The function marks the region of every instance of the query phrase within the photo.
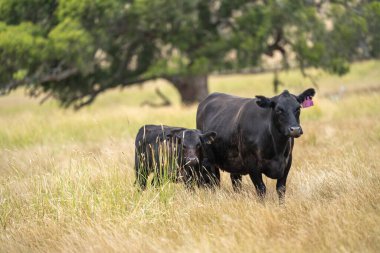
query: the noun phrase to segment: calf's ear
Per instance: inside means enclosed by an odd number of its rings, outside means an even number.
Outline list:
[[[256,96],[257,99],[256,102],[257,105],[263,108],[267,108],[274,107],[274,103],[271,99],[264,96]]]
[[[301,103],[305,101],[308,97],[313,97],[315,94],[315,90],[312,88],[310,88],[306,90],[302,93],[296,97],[298,102]]]
[[[165,134],[165,139],[168,140],[172,139],[173,138],[173,134],[172,133],[169,133]]]
[[[180,144],[182,139],[182,134],[174,133],[167,133],[165,136],[167,141],[168,140],[173,140],[175,138]]]
[[[209,144],[211,144],[215,139],[217,134],[215,133],[217,132],[210,131],[208,132],[207,132],[201,135],[201,139],[204,143]]]
[[[183,132],[179,132],[181,133],[176,133],[174,136],[177,140],[179,144],[181,144],[184,137],[184,136]]]

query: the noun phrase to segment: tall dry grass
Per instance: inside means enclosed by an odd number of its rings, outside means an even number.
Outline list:
[[[177,125],[195,127],[195,107],[181,107],[173,89],[165,83],[158,82],[142,87],[110,92],[99,99],[96,104],[77,113],[59,109],[53,101],[39,107],[37,101],[25,98],[21,92],[0,99],[0,252],[116,252],[244,252],[380,252],[380,94],[372,88],[380,86],[380,62],[371,61],[355,65],[350,74],[341,79],[324,75],[319,76],[320,89],[315,100],[316,106],[302,111],[303,136],[296,140],[293,165],[289,176],[286,205],[282,207],[278,206],[274,180],[266,179],[268,195],[264,206],[257,200],[252,183],[244,176],[242,193],[233,193],[228,173],[222,173],[222,187],[216,191],[198,190],[191,194],[180,184],[166,184],[157,189],[150,187],[141,194],[134,187],[134,153],[133,140],[138,128],[145,123]],[[222,91],[239,95],[271,94],[270,74],[254,76],[211,77],[211,91]],[[154,99],[154,86],[158,86],[176,102],[172,107],[155,109],[138,106],[144,99]],[[297,93],[310,85],[293,71],[280,74],[290,90]],[[338,91],[343,84],[347,91],[368,90],[373,92],[347,92],[341,96]]]

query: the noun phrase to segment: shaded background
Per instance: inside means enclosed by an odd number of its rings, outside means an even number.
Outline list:
[[[264,1],[222,0],[200,1],[154,0],[105,0],[101,1],[73,0],[60,1],[56,0],[1,0],[0,5],[0,90],[4,95],[20,87],[26,87],[29,96],[43,96],[42,101],[51,98],[58,100],[61,106],[79,108],[92,103],[98,95],[112,88],[129,86],[160,78],[168,80],[179,93],[183,103],[188,104],[201,101],[208,95],[208,75],[214,73],[245,73],[270,70],[275,72],[273,83],[275,93],[281,83],[276,73],[278,69],[299,68],[303,75],[315,79],[306,72],[305,67],[314,67],[341,76],[349,71],[349,64],[353,61],[380,57],[380,5],[378,1],[300,1]],[[164,97],[164,105],[169,103]]]

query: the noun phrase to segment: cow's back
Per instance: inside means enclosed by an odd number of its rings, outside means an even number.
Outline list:
[[[223,136],[231,133],[231,131],[234,131],[238,123],[240,115],[244,110],[246,104],[250,103],[253,100],[248,98],[243,98],[222,93],[212,93],[204,100],[199,104],[197,112],[197,116],[196,120],[197,128],[203,131],[216,131],[218,136]]]

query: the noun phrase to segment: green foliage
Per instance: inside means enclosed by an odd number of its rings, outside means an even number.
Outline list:
[[[25,22],[30,22],[39,24],[47,28],[50,28],[56,24],[54,12],[57,7],[58,1],[56,0],[0,0],[0,20],[7,22],[5,23],[16,25]]]
[[[49,33],[48,37],[50,41],[54,55],[58,59],[65,59],[67,64],[75,66],[80,69],[82,73],[87,73],[92,71],[92,66],[91,62],[95,52],[94,44],[93,40],[95,39],[89,34],[89,32],[82,28],[79,22],[68,18],[61,22]]]
[[[134,0],[0,0],[0,90],[5,93],[22,86],[27,86],[32,95],[48,92],[64,106],[90,104],[98,94],[113,87],[130,85],[146,80],[159,77],[202,75],[217,71],[235,71],[260,66],[262,62],[262,54],[272,56],[276,51],[282,52],[284,67],[288,65],[287,60],[293,61],[302,69],[309,66],[323,69],[329,72],[341,75],[349,71],[349,61],[380,56],[380,4],[376,1],[326,1],[278,0],[258,1],[236,0],[185,1],[171,0]],[[288,55],[295,55],[295,59],[288,59]]]
[[[368,43],[370,48],[370,52],[371,56],[376,57],[380,57],[380,6],[380,2],[374,1],[363,7],[365,20],[367,21],[368,33],[369,34],[368,39]]]
[[[36,71],[36,67],[44,61],[48,57],[48,53],[46,49],[48,45],[47,39],[43,37],[43,34],[39,26],[31,23],[22,23],[18,25],[7,25],[0,21],[0,56],[1,60],[0,69],[1,74],[0,79],[3,82],[13,79],[14,75],[19,77],[20,70],[21,72],[28,73]]]

